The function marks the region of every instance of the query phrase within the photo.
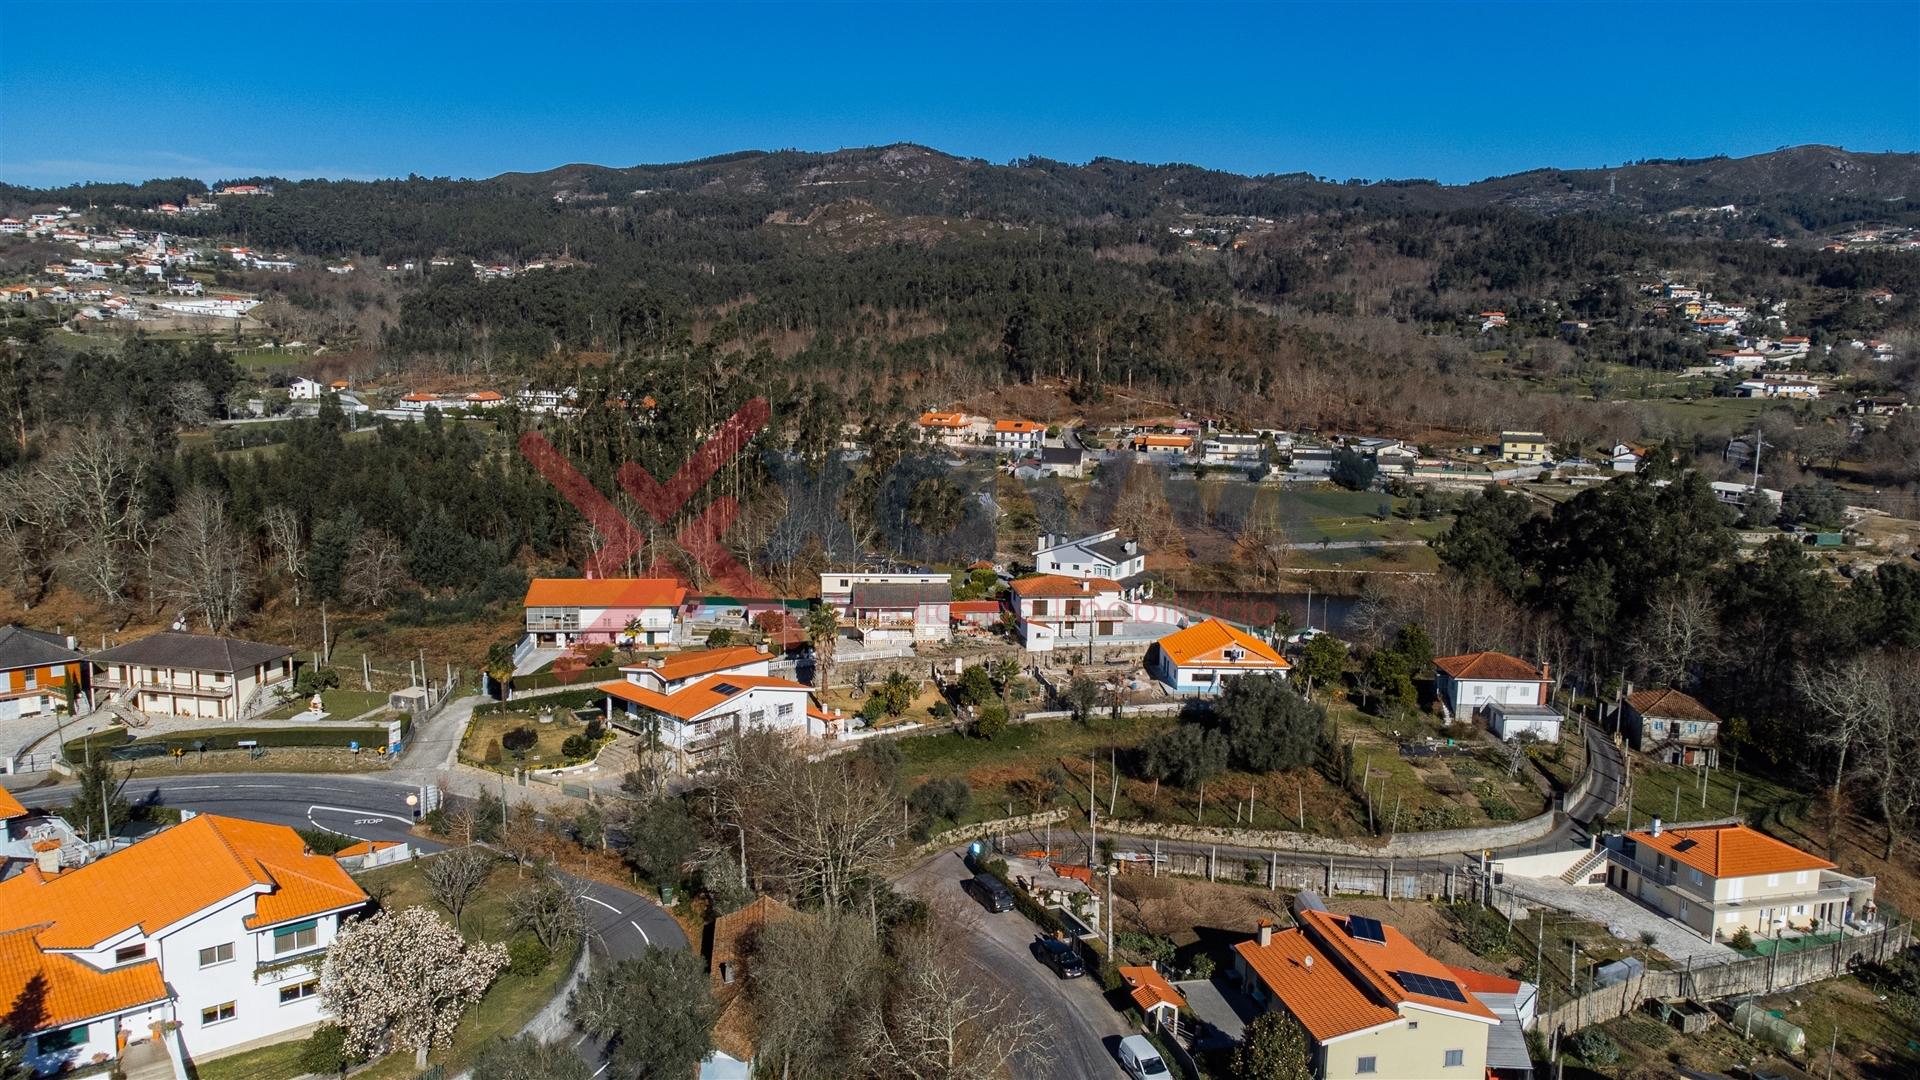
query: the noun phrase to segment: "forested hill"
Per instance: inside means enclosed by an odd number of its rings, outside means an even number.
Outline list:
[[[276,182],[279,190],[335,185],[432,197],[463,189],[480,198],[509,193],[625,202],[671,192],[765,204],[800,213],[847,199],[863,200],[892,213],[956,215],[1014,222],[1066,224],[1086,220],[1142,218],[1161,213],[1278,216],[1327,209],[1450,211],[1510,207],[1549,214],[1582,211],[1635,215],[1729,206],[1779,215],[1779,228],[1821,229],[1856,220],[1907,219],[1920,210],[1920,153],[1855,153],[1828,146],[1799,146],[1748,157],[1650,161],[1581,170],[1541,169],[1455,186],[1427,180],[1340,180],[1300,173],[1247,176],[1181,164],[1150,165],[1099,157],[1081,166],[1034,157],[1003,164],[954,156],[911,143],[826,152],[748,151],[681,163],[619,167],[582,164],[455,183],[417,178],[366,185],[328,181]],[[100,184],[44,191],[0,184],[0,202],[22,205],[53,198],[151,207],[205,187],[192,180],[155,180],[143,185]]]

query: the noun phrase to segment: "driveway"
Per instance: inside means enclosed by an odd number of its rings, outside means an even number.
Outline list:
[[[1689,929],[1609,887],[1568,885],[1555,879],[1508,877],[1502,886],[1525,900],[1550,907],[1607,926],[1615,936],[1627,941],[1638,941],[1643,932],[1654,934],[1654,947],[1676,962],[1722,962],[1739,958],[1739,953],[1727,946],[1707,941]]]
[[[1029,1014],[1045,1017],[1052,1029],[1036,1052],[1016,1061],[1011,1071],[1016,1080],[1113,1080],[1124,1077],[1113,1051],[1120,1038],[1135,1032],[1105,999],[1098,982],[1089,977],[1063,981],[1036,959],[1029,949],[1038,929],[1017,912],[987,914],[961,885],[971,874],[964,866],[959,849],[941,853],[895,881],[903,891],[931,900],[960,900],[979,916],[956,937],[983,972],[1007,990]]]

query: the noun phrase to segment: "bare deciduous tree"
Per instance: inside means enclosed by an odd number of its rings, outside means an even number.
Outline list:
[[[477,846],[465,846],[452,849],[425,861],[422,874],[433,896],[449,913],[459,928],[463,911],[491,874],[496,858],[485,849]]]
[[[860,1048],[845,1020],[849,1017],[869,1015],[879,1007],[884,981],[880,944],[864,918],[825,911],[816,917],[769,920],[748,944],[747,991],[752,1005],[759,1050],[782,1076],[855,1076],[863,1072]]]
[[[45,464],[45,481],[64,496],[65,511],[60,521],[61,565],[75,585],[112,609],[123,606],[131,586],[129,550],[144,516],[145,486],[149,470],[148,455],[122,425],[108,426],[97,422],[73,431],[49,456]]]
[[[268,508],[263,515],[262,524],[271,565],[276,575],[286,584],[295,608],[300,605],[306,577],[306,548],[304,530],[298,513],[288,506],[281,504]]]
[[[202,618],[210,632],[225,633],[237,621],[251,585],[248,562],[240,539],[229,521],[225,497],[206,488],[194,488],[185,495],[156,531],[157,550],[150,590],[187,613]]]
[[[898,966],[884,1007],[867,1015],[862,1039],[871,1069],[881,1075],[927,1080],[945,1080],[1000,1075],[1013,1060],[1039,1046],[1047,1033],[1044,1018],[1020,1006],[1008,993],[997,987],[952,948],[952,938],[936,924],[904,930],[896,937],[895,954]]]
[[[587,928],[580,902],[586,893],[586,884],[578,879],[549,875],[526,885],[509,899],[509,917],[515,929],[530,932],[549,951],[557,954],[585,935]]]
[[[407,578],[402,550],[398,541],[384,530],[369,529],[355,539],[351,549],[348,570],[342,582],[342,591],[350,601],[371,608],[381,608],[405,583]]]
[[[1796,673],[1795,683],[1801,697],[1824,722],[1812,728],[1811,742],[1826,749],[1834,761],[1829,807],[1838,808],[1841,786],[1848,774],[1850,754],[1883,714],[1892,710],[1889,681],[1872,656],[1861,654],[1826,666]]]
[[[1717,608],[1712,597],[1703,587],[1689,586],[1678,591],[1661,596],[1653,605],[1634,636],[1632,650],[1641,665],[1657,684],[1687,689],[1695,682],[1701,670],[1720,658],[1720,626]]]

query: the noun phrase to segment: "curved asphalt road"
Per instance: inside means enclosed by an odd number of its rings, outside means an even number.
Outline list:
[[[403,841],[426,853],[440,850],[445,846],[410,834],[413,819],[405,798],[420,792],[413,786],[359,777],[318,774],[205,774],[173,777],[133,777],[123,792],[130,802],[145,802],[301,828],[318,828],[359,839]],[[584,882],[583,900],[594,956],[610,963],[640,955],[650,944],[683,949],[690,945],[678,923],[654,902],[634,892],[596,882]],[[15,792],[24,803],[58,805],[70,801],[75,789],[70,784]]]

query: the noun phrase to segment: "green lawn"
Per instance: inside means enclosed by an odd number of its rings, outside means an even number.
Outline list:
[[[242,367],[258,370],[292,366],[308,359],[308,354],[296,352],[278,352],[270,350],[253,350],[231,354],[235,362]]]
[[[479,1003],[465,1016],[448,1049],[431,1054],[430,1062],[443,1065],[449,1077],[469,1067],[490,1041],[517,1033],[555,995],[570,966],[570,958],[559,957],[538,973],[522,976],[502,974]],[[481,893],[462,914],[463,932],[470,939],[505,942],[512,936],[508,911],[509,898],[530,880],[519,875],[511,864],[502,861]],[[270,1046],[210,1062],[193,1070],[200,1080],[290,1080],[304,1072],[296,1064],[300,1043],[296,1042]],[[396,910],[425,905],[447,916],[432,900],[421,873],[420,862],[382,868],[356,878],[384,907]],[[387,1056],[355,1076],[364,1080],[405,1080],[416,1075],[410,1051]]]
[[[335,688],[321,692],[323,707],[330,721],[345,721],[386,706],[389,698],[387,692]],[[300,698],[267,714],[266,719],[283,720],[292,719],[308,710],[308,699]]]
[[[1021,780],[1037,777],[1064,760],[1077,762],[1078,788],[1069,785],[1054,803],[1071,802],[1084,810],[1088,758],[1096,754],[1103,785],[1107,783],[1110,749],[1133,747],[1150,735],[1173,727],[1176,721],[1172,716],[1126,716],[1116,723],[1105,717],[1097,730],[1067,719],[1013,725],[992,741],[955,733],[909,736],[899,742],[904,758],[901,773],[910,789],[927,779],[957,777],[967,780],[973,792],[972,806],[959,824],[1005,817],[1010,799],[1017,814],[1033,810],[1011,788]]]
[[[1730,435],[1751,431],[1761,414],[1776,409],[1789,408],[1779,402],[1765,399],[1703,397],[1692,400],[1655,400],[1643,402],[1639,405],[1669,423],[1682,435]]]
[[[1654,815],[1669,822],[1719,819],[1738,816],[1749,821],[1757,820],[1766,812],[1801,801],[1806,797],[1771,780],[1725,768],[1706,771],[1703,800],[1700,770],[1681,766],[1649,765],[1636,756],[1632,769],[1632,824],[1643,829]],[[1610,821],[1625,822],[1626,814],[1617,810]]]
[[[474,717],[469,724],[460,751],[462,760],[491,769],[504,770],[522,767],[550,768],[569,763],[561,748],[568,737],[585,734],[587,725],[573,710],[556,709],[553,722],[542,724],[533,712],[510,712]],[[501,750],[499,759],[489,759],[489,747],[499,747],[501,737],[511,731],[523,727],[535,732],[537,742],[532,748],[517,753]]]

